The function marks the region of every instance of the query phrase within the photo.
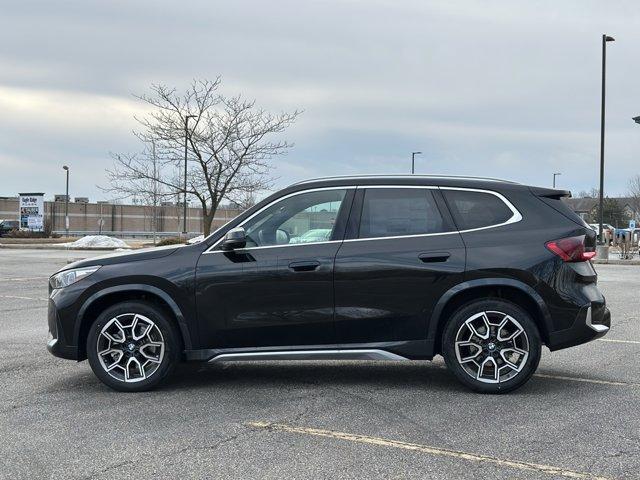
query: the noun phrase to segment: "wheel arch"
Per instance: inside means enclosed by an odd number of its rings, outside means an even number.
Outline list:
[[[460,307],[476,299],[501,299],[510,301],[524,308],[533,318],[539,329],[544,344],[548,343],[549,333],[553,330],[551,316],[543,299],[533,288],[526,284],[517,280],[498,278],[492,279],[480,279],[464,282],[448,290],[440,299],[434,308],[428,328],[427,337],[434,347],[434,354],[441,353],[441,336],[448,319]]]
[[[179,330],[184,349],[188,350],[192,348],[191,336],[182,311],[170,295],[158,287],[142,284],[124,284],[103,289],[90,296],[83,304],[78,313],[78,318],[74,331],[74,344],[78,346],[78,361],[86,359],[86,339],[93,320],[105,309],[114,304],[131,300],[139,300],[150,301],[163,310],[176,324]]]

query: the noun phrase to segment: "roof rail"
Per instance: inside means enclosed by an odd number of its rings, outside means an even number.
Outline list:
[[[363,174],[359,175],[345,175],[321,177],[313,178],[293,183],[292,185],[297,185],[316,181],[340,179],[384,178],[392,177],[393,178],[414,178],[418,177],[423,178],[440,178],[445,179],[450,178],[455,179],[486,180],[514,184],[519,184],[518,182],[491,177],[482,177],[462,175],[448,175],[426,174]]]

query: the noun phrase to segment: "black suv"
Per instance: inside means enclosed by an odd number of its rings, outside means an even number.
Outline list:
[[[494,179],[417,176],[365,176],[314,180],[295,184],[274,194],[195,245],[159,248],[89,259],[68,265],[51,277],[48,320],[50,335],[48,348],[54,355],[79,361],[87,358],[98,379],[116,390],[141,391],[160,384],[180,360],[210,362],[267,359],[357,359],[384,360],[431,359],[440,353],[459,381],[478,392],[508,392],[524,384],[537,369],[543,344],[553,351],[599,338],[609,330],[610,316],[591,261],[595,248],[596,233],[561,202],[570,192],[528,186]]]

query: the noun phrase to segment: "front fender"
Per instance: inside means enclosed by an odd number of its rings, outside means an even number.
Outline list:
[[[132,284],[124,284],[105,288],[100,290],[89,297],[83,304],[78,313],[78,320],[75,324],[74,331],[74,344],[79,346],[79,339],[81,327],[84,322],[84,316],[92,304],[101,298],[114,293],[125,292],[141,292],[154,295],[162,299],[171,309],[177,320],[179,328],[183,338],[185,349],[189,350],[193,348],[189,330],[183,314],[180,308],[170,295],[160,288],[151,285],[134,283]]]

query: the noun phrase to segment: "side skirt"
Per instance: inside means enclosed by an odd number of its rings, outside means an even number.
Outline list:
[[[222,353],[209,360],[210,363],[216,363],[230,361],[280,360],[375,360],[408,361],[409,359],[393,353],[382,350],[374,349],[364,349],[342,350],[337,349],[333,350],[298,350],[259,352],[231,353]]]
[[[411,340],[409,341],[398,341],[367,343],[316,345],[297,345],[257,347],[218,348],[208,349],[184,350],[184,360],[191,361],[208,362],[250,360],[387,360],[431,360],[433,356],[433,344],[424,340]]]

